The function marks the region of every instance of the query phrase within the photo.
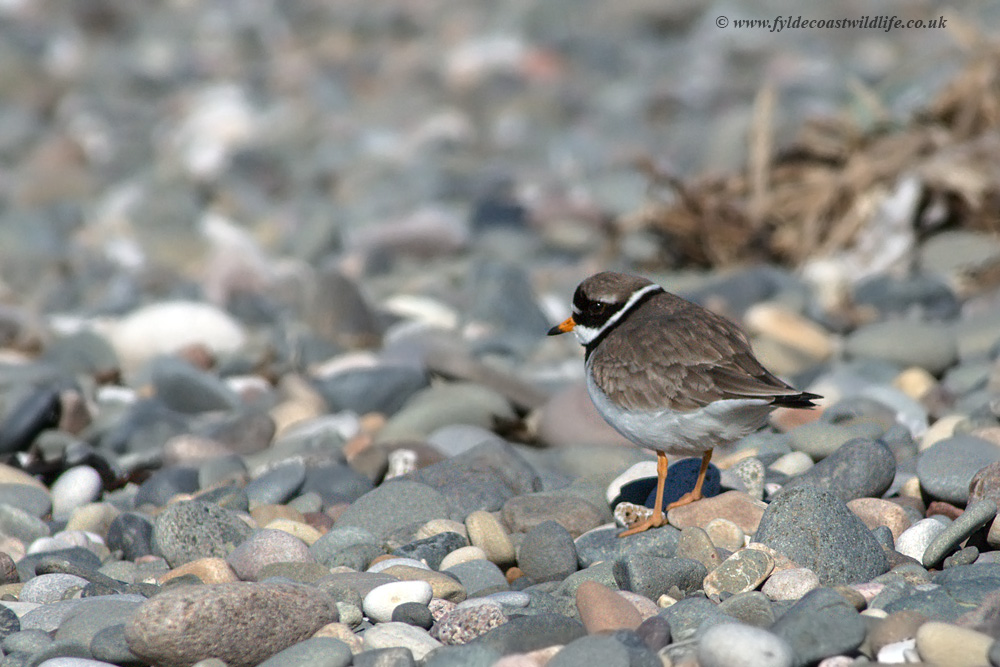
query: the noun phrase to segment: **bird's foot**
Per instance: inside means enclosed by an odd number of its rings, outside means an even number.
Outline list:
[[[667,505],[666,509],[668,510],[679,507],[685,506],[703,498],[703,496],[700,492],[696,493],[693,491],[685,494],[677,500]]]
[[[663,512],[654,512],[650,517],[634,525],[617,536],[620,538],[636,534],[650,529],[664,526],[667,522]]]

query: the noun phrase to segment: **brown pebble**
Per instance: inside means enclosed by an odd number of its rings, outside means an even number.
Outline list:
[[[878,651],[886,645],[914,638],[919,627],[929,620],[924,614],[914,610],[904,610],[890,614],[870,627],[868,640],[873,653],[877,655]]]
[[[306,523],[325,535],[334,525],[334,519],[322,512],[308,512],[303,514],[303,518]]]
[[[900,505],[878,498],[858,498],[848,502],[847,506],[870,530],[880,526],[888,527],[892,534],[894,541],[898,539],[901,533],[908,528],[912,523],[906,511]]]
[[[694,527],[704,528],[712,519],[723,518],[730,520],[748,534],[755,533],[762,517],[766,504],[738,491],[728,491],[717,496],[700,500],[696,502],[669,510],[668,515],[669,523],[678,528]]]
[[[926,517],[930,517],[936,515],[941,515],[949,518],[955,520],[963,513],[963,509],[949,503],[935,500],[928,505],[926,512]]]
[[[858,611],[864,610],[867,606],[867,601],[862,593],[855,589],[846,585],[835,585],[830,588],[839,594]]]
[[[205,584],[214,584],[234,582],[239,581],[239,577],[224,559],[218,558],[202,558],[184,564],[172,569],[157,580],[161,585],[166,582],[177,577],[192,574],[196,576]]]
[[[507,570],[505,574],[508,583],[512,583],[521,577],[525,576],[524,572],[516,566],[513,566]]]
[[[614,591],[595,581],[584,581],[578,588],[576,594],[576,605],[583,623],[588,633],[609,632],[621,629],[635,630],[643,621],[636,607]]]
[[[347,644],[353,654],[357,654],[363,650],[363,641],[349,626],[343,623],[336,622],[325,625],[317,630],[312,636],[315,637],[328,637],[340,640]]]
[[[285,505],[269,504],[265,504],[256,507],[250,511],[250,515],[254,520],[258,526],[263,527],[278,519],[285,519],[305,523],[305,519],[301,512],[291,507]]]

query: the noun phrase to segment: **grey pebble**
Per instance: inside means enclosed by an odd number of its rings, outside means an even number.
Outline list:
[[[353,667],[417,667],[411,650],[404,647],[389,648],[365,650],[354,655],[353,662]]]
[[[936,567],[943,559],[955,550],[968,538],[975,532],[994,519],[997,513],[997,503],[990,499],[983,499],[968,506],[963,513],[942,531],[937,534],[927,547],[922,556],[922,564],[928,568]]]
[[[420,469],[410,475],[414,480],[423,482],[439,490],[448,499],[450,518],[463,522],[467,516],[477,510],[498,511],[508,499],[527,493],[541,490],[541,481],[538,474],[510,444],[501,440],[492,440],[480,444],[465,452]]]
[[[101,660],[125,667],[136,667],[144,663],[128,648],[123,622],[105,627],[94,636],[90,644],[90,652],[95,659]]]
[[[54,641],[49,633],[41,630],[19,630],[4,636],[0,644],[5,655],[16,652],[27,653],[35,653],[40,651],[45,647]]]
[[[906,320],[889,320],[860,326],[845,339],[845,351],[848,356],[857,359],[878,359],[898,364],[901,368],[919,366],[936,375],[940,374],[956,361],[958,352],[956,340],[949,327],[943,323]]]
[[[494,628],[473,642],[491,647],[503,655],[514,653],[525,653],[558,644],[566,644],[585,635],[586,631],[580,622],[559,614],[542,614],[513,618],[507,623]]]
[[[890,568],[881,546],[861,520],[848,509],[845,503],[831,492],[807,486],[802,486],[779,493],[764,512],[754,539],[787,556],[803,567],[807,567],[817,574],[824,585],[870,581]]]
[[[794,478],[784,486],[783,490],[805,485],[827,490],[835,494],[844,502],[863,497],[880,497],[892,484],[896,471],[896,461],[892,451],[881,441],[862,438],[856,438],[846,442],[802,474]]]
[[[61,621],[54,637],[58,641],[66,641],[89,647],[97,635],[113,626],[121,626],[128,621],[144,601],[131,596],[108,595],[85,599]]]
[[[681,531],[671,525],[654,530],[647,531],[631,536],[627,539],[620,539],[617,535],[623,531],[615,525],[598,527],[583,534],[576,539],[575,543],[581,567],[585,568],[599,561],[614,561],[628,554],[641,553],[667,558],[675,555]]]
[[[704,631],[713,626],[721,624],[732,623],[735,619],[722,612],[719,606],[706,598],[697,596],[682,599],[657,613],[667,619],[670,625],[671,635],[674,642],[683,642],[700,636]]]
[[[134,501],[135,507],[140,508],[144,505],[148,504],[159,507],[165,506],[175,495],[195,492],[199,489],[197,469],[184,466],[170,466],[156,471],[140,485]]]
[[[1000,460],[1000,449],[993,443],[967,434],[960,434],[939,441],[921,453],[917,460],[917,475],[920,481],[921,489],[933,497],[950,503],[962,505],[968,501],[970,484],[977,471],[990,464]]]
[[[29,484],[9,483],[2,483],[0,487],[0,505],[9,505],[22,510],[36,517],[43,517],[52,510],[52,502],[50,494],[47,490]]]
[[[410,558],[424,562],[432,569],[437,570],[445,556],[456,549],[468,546],[468,541],[463,535],[450,531],[446,531],[432,536],[411,542],[394,550],[393,555]]]
[[[668,592],[672,587],[676,587],[686,594],[700,589],[707,572],[704,565],[696,561],[684,558],[665,558],[643,554],[631,554],[614,561],[614,574],[616,582],[621,589],[638,593],[653,600]]]
[[[22,509],[9,505],[0,505],[0,534],[16,538],[26,545],[41,537],[50,536],[49,526],[36,516]]]
[[[721,602],[718,607],[720,611],[734,618],[747,625],[762,628],[769,628],[775,620],[775,613],[770,599],[761,591],[749,591],[730,596]]]
[[[866,625],[859,613],[839,594],[831,589],[821,588],[809,592],[782,615],[771,628],[771,632],[786,641],[795,654],[794,664],[800,667],[834,655],[847,653],[857,648],[866,637]],[[817,632],[817,628],[822,628],[822,632]]]
[[[808,454],[814,461],[818,461],[832,454],[845,443],[858,437],[881,435],[881,431],[875,433],[859,432],[858,428],[822,421],[815,421],[798,426],[788,432],[792,449]]]
[[[282,504],[294,496],[302,486],[306,478],[306,465],[300,460],[293,460],[278,464],[250,482],[245,489],[251,509],[258,506],[268,504]]]
[[[192,414],[213,411],[231,411],[237,409],[241,403],[240,398],[217,376],[201,370],[186,361],[174,356],[156,358],[152,363],[151,372],[151,380],[157,396],[169,408],[181,413]]]
[[[444,495],[436,489],[426,484],[408,480],[386,482],[362,496],[352,503],[337,521],[335,528],[350,526],[361,527],[383,540],[394,532],[409,525],[418,523],[422,524],[433,519],[448,518],[448,504]],[[404,513],[400,508],[407,508]]]
[[[442,646],[431,651],[423,660],[422,667],[490,667],[503,656],[493,647],[480,644],[468,644],[460,646]]]
[[[395,414],[414,394],[428,386],[428,378],[425,371],[408,365],[381,363],[371,368],[352,368],[313,380],[316,388],[326,401],[331,412],[350,410],[358,414],[376,412],[388,416]]]
[[[517,551],[517,562],[522,571],[534,582],[561,581],[577,570],[577,554],[572,536],[561,524],[549,520],[534,527],[525,535]]]
[[[761,628],[737,623],[715,625],[706,631],[700,638],[698,644],[698,664],[702,667],[792,667],[794,660],[794,652],[786,641],[776,635]]]
[[[258,667],[348,667],[352,660],[352,653],[350,647],[342,641],[331,637],[312,637],[286,648],[260,663]]]
[[[89,582],[85,579],[71,574],[52,573],[36,576],[23,584],[19,597],[19,601],[43,604],[60,600],[68,589],[75,587],[81,589]]]
[[[568,644],[561,650],[547,663],[548,667],[576,667],[580,665],[601,665],[605,667],[629,667],[631,663],[629,653],[621,643],[608,636],[593,635],[580,638]]]
[[[503,572],[493,562],[477,559],[454,565],[443,572],[456,577],[465,589],[470,598],[486,596],[495,593],[509,591],[509,585]]]
[[[216,505],[197,501],[182,501],[170,505],[158,515],[154,523],[153,540],[155,552],[164,557],[172,568],[200,558],[211,557],[225,558],[234,548],[249,537],[254,530],[235,514]]]

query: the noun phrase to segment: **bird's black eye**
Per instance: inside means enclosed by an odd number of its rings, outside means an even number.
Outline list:
[[[592,305],[592,311],[598,314],[602,314],[606,312],[610,306],[610,304],[600,301],[595,301]]]

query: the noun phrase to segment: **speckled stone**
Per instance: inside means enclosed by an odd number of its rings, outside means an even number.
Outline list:
[[[881,546],[861,520],[848,509],[845,503],[832,493],[806,486],[781,492],[769,505],[754,539],[785,555],[800,565],[813,570],[824,584],[847,583],[870,580],[888,570],[889,565]]]
[[[250,667],[294,644],[309,637],[322,626],[337,620],[337,612],[332,599],[320,590],[294,584],[267,584],[233,583],[213,586],[186,586],[159,594],[142,604],[126,625],[126,636],[130,650],[145,660],[169,667],[187,665],[209,657],[219,657],[232,667]]]
[[[507,618],[498,604],[487,602],[470,607],[462,607],[454,609],[444,614],[437,622],[431,632],[432,636],[447,645],[453,645],[464,644],[507,622]]]
[[[767,577],[771,572],[774,566],[774,562],[769,555],[761,551],[753,549],[743,549],[734,553],[705,577],[703,584],[704,592],[712,599],[717,599],[724,594],[736,594],[756,589]]]

